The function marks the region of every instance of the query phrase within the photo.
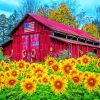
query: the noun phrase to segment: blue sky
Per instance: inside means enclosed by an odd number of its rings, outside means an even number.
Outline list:
[[[95,8],[98,4],[100,7],[100,0],[78,0],[79,4],[80,4],[80,8],[78,9],[84,9],[86,12],[87,16],[95,17],[96,13],[95,12]],[[3,13],[7,15],[8,17],[13,11],[13,10],[20,6],[20,4],[21,0],[8,0],[8,3],[7,0],[0,0],[0,14]],[[60,1],[58,0],[44,0],[46,4],[47,3],[50,3],[50,1],[55,2]]]

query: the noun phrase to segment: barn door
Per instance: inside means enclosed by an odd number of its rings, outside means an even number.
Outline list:
[[[38,60],[39,57],[38,56],[39,53],[36,52],[39,52],[39,34],[31,34],[29,35],[23,35],[22,38],[22,59],[29,62],[36,62],[34,61]]]
[[[29,61],[29,35],[23,35],[22,38],[22,43],[21,47],[22,45],[21,49],[22,47],[21,52],[21,56],[23,60],[28,61]]]
[[[35,62],[35,61],[39,60],[39,34],[35,33],[37,34],[34,34],[30,35],[30,60],[31,62]]]

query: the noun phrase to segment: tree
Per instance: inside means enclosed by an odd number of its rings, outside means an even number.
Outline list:
[[[17,11],[21,19],[25,14],[30,13],[36,13],[40,6],[41,2],[40,0],[23,0],[21,3],[20,8],[17,9]]]
[[[48,5],[44,5],[44,6],[38,9],[37,14],[43,17],[47,18],[48,17],[49,7]]]
[[[82,29],[84,31],[88,33],[92,36],[98,38],[96,39],[100,39],[98,29],[96,25],[91,23],[90,24],[86,24]]]
[[[65,3],[64,3],[60,5],[58,9],[54,10],[52,10],[49,12],[48,19],[56,21],[64,24],[67,25],[74,27],[78,27],[78,23],[75,21],[75,17],[74,17],[69,9],[66,5]]]
[[[9,16],[8,21],[8,25],[7,30],[9,34],[11,31],[16,25],[19,21],[20,17],[19,19],[18,14],[16,10]]]
[[[0,17],[0,43],[5,41],[6,37],[5,39],[5,35],[9,34],[7,32],[8,23],[8,19],[5,14],[1,14]]]

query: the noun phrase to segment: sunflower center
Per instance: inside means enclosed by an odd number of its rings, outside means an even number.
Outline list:
[[[83,61],[84,63],[88,63],[88,59],[86,58],[84,58]]]
[[[100,62],[98,62],[98,66],[100,67]]]
[[[53,62],[52,60],[48,62],[49,67],[50,66],[54,63]]]
[[[54,65],[53,68],[56,72],[58,70],[58,66],[56,65]]]
[[[15,80],[10,80],[9,83],[10,85],[14,85],[15,84]]]
[[[44,78],[43,80],[46,84],[48,82],[47,78]]]
[[[22,63],[20,63],[19,66],[21,68],[23,68],[24,64]]]
[[[55,85],[57,89],[61,89],[62,87],[62,82],[58,81],[57,81]]]
[[[31,83],[27,83],[25,87],[26,87],[27,90],[31,90],[33,86]]]
[[[13,71],[12,74],[13,76],[17,76],[17,72],[15,71]]]
[[[5,71],[8,71],[9,69],[9,67],[5,67]]]
[[[97,81],[93,79],[89,79],[88,83],[90,86],[94,86],[96,82]]]
[[[73,81],[77,83],[78,81],[79,83],[79,77],[75,77],[74,76]]]

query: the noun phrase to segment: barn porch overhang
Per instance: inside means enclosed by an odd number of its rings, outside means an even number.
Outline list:
[[[84,43],[77,41],[66,39],[63,38],[50,35],[51,38],[54,39],[55,39],[62,42],[67,43],[75,44],[78,45],[76,44],[80,45],[89,46],[89,47],[100,48],[100,46],[91,45],[91,44]]]
[[[100,40],[99,42],[94,40],[91,40],[87,38],[83,38],[78,36],[66,34],[58,31],[54,31],[52,35],[54,36],[63,38],[73,40],[84,43],[92,44],[93,45],[100,46],[99,43],[100,45]]]

